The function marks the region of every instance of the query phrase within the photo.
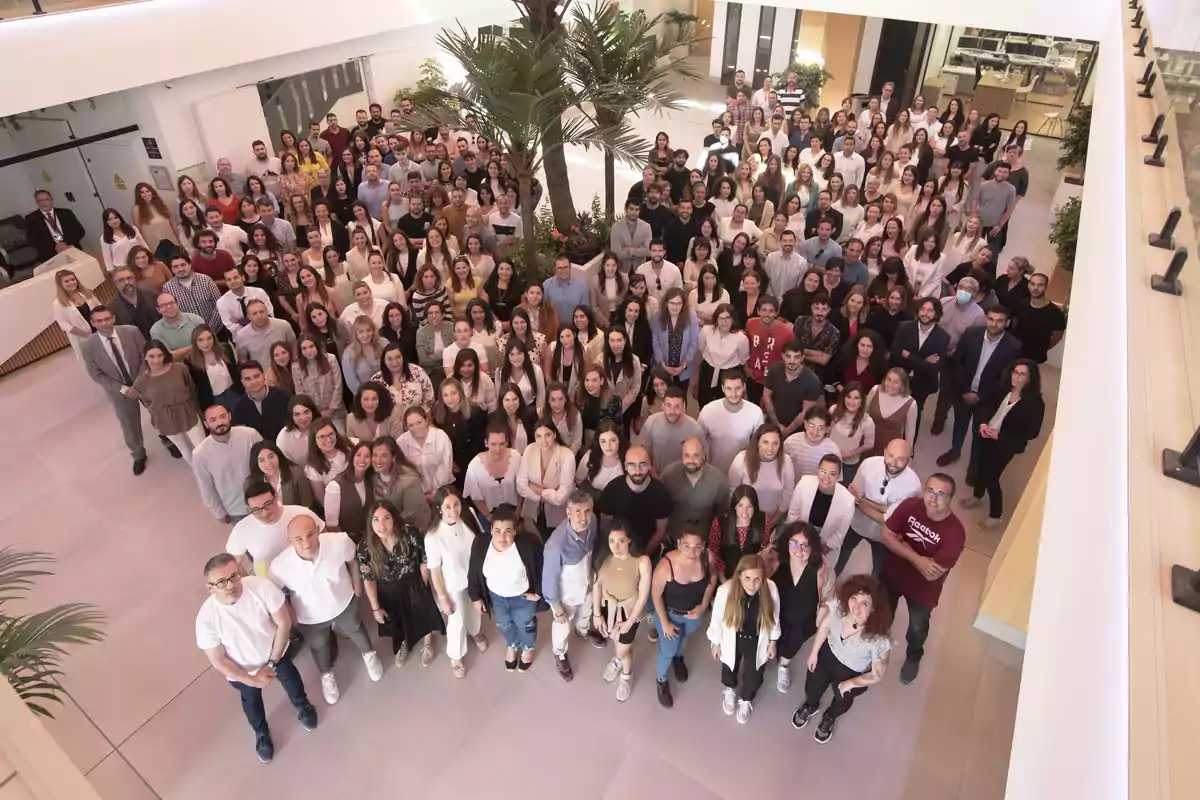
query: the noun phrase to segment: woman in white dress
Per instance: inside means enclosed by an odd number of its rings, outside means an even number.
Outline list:
[[[127,266],[130,250],[136,246],[148,247],[138,229],[124,220],[121,214],[114,209],[108,208],[103,211],[104,226],[101,237],[102,258],[110,276],[117,267]]]
[[[476,512],[487,518],[491,510],[502,504],[508,504],[519,510],[523,501],[517,490],[516,480],[521,461],[521,454],[511,446],[507,426],[500,424],[491,424],[488,429],[486,439],[486,449],[472,459],[465,473],[463,494],[474,503]]]
[[[487,650],[488,642],[480,630],[481,615],[467,595],[468,573],[471,549],[476,538],[483,535],[474,516],[468,511],[464,513],[463,496],[455,486],[451,485],[439,489],[434,498],[434,520],[424,539],[430,581],[438,606],[446,618],[446,650],[454,677],[461,679],[466,675],[465,657],[469,638],[480,652]]]

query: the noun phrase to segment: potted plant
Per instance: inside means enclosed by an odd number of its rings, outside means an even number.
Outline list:
[[[1072,197],[1054,210],[1054,216],[1048,240],[1054,245],[1059,265],[1063,270],[1070,272],[1074,270],[1081,208],[1081,197]]]
[[[54,559],[46,553],[21,551],[6,547],[0,551],[0,671],[33,713],[52,718],[48,701],[62,703],[62,661],[69,646],[100,641],[104,637],[99,627],[105,617],[95,606],[83,603],[64,604],[41,611],[11,613],[6,607],[10,602],[26,608],[26,596],[37,579],[53,574],[41,567]]]
[[[439,60],[435,57],[427,57],[421,63],[418,70],[419,77],[415,88],[409,87],[404,87],[397,91],[394,97],[394,106],[399,107],[402,99],[410,99],[415,107],[429,104],[438,101],[443,95],[448,86],[444,71]]]
[[[827,71],[821,63],[813,62],[793,62],[788,68],[774,78],[775,86],[780,87],[785,86],[788,73],[795,72],[797,76],[797,86],[805,92],[805,106],[810,109],[818,107],[820,93],[822,88],[833,75]]]
[[[1068,116],[1065,133],[1060,142],[1060,155],[1057,161],[1057,168],[1067,173],[1063,178],[1066,182],[1078,185],[1083,183],[1090,132],[1092,109],[1091,105],[1079,105]]]

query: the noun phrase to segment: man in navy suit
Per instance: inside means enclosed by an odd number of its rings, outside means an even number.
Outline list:
[[[924,298],[917,307],[917,319],[900,323],[894,336],[891,352],[891,363],[906,370],[910,378],[910,391],[917,406],[916,429],[919,436],[922,409],[927,398],[939,391],[939,381],[950,344],[949,334],[939,325],[943,311],[942,305],[935,298]]]
[[[69,247],[79,247],[85,234],[85,229],[71,210],[55,208],[52,194],[43,188],[33,193],[38,209],[25,216],[25,232],[28,243],[36,249],[38,259],[43,262],[48,260]]]
[[[942,391],[952,391],[954,416],[951,448],[936,459],[937,466],[944,467],[959,460],[967,434],[971,430],[974,413],[979,406],[982,397],[987,397],[1001,389],[1000,381],[1006,367],[1021,355],[1021,343],[1006,331],[1009,319],[1009,311],[1000,305],[987,312],[987,319],[985,328],[972,328],[963,334],[951,359],[951,368],[948,375],[951,385],[942,387]],[[968,468],[968,479],[975,470]]]

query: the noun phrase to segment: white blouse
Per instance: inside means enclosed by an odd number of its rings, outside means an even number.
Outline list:
[[[587,477],[590,464],[591,449],[588,449],[581,458],[575,475],[576,483],[581,486],[590,485],[598,494],[614,479],[624,475],[623,465],[619,462],[611,466],[601,466],[596,475],[590,482]]]
[[[726,289],[718,286],[719,292],[717,300],[707,300],[701,304],[698,300],[698,288],[691,288],[687,300],[687,304],[703,322],[711,321],[716,312],[716,308],[721,304],[732,302]]]
[[[117,268],[127,265],[129,251],[136,246],[148,247],[139,230],[134,227],[135,235],[131,238],[119,231],[115,231],[112,243],[101,240],[102,254],[106,268],[111,273]]]
[[[307,466],[308,456],[309,433],[298,429],[291,429],[283,428],[277,436],[276,445],[289,461],[298,466],[303,467]]]
[[[369,273],[364,279],[374,298],[381,299],[389,303],[396,302],[403,303],[404,289],[399,277],[385,272],[382,281],[376,282]]]
[[[484,462],[485,454],[480,454],[474,457],[468,466],[464,480],[464,496],[472,500],[480,511],[486,514],[501,504],[508,504],[516,508],[519,501],[516,482],[516,478],[521,462],[521,455],[517,450],[509,448],[507,469],[503,478],[498,479],[488,472]]]
[[[440,488],[453,482],[452,444],[446,433],[438,428],[430,426],[424,442],[420,444],[409,431],[401,435],[397,441],[398,446],[411,463],[416,467],[421,477],[422,489],[425,493],[432,494]]]
[[[908,276],[913,286],[915,295],[922,298],[929,297],[940,298],[941,288],[946,271],[946,260],[943,254],[935,263],[921,260],[917,256],[918,246],[911,246],[903,259]]]
[[[714,373],[712,387],[716,385],[721,370],[742,366],[749,360],[749,343],[744,331],[734,331],[722,336],[715,325],[705,325],[700,331],[700,343],[701,355],[705,362],[713,367]]]

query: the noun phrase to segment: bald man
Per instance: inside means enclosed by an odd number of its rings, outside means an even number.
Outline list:
[[[700,533],[706,540],[714,518],[729,510],[730,491],[728,478],[724,472],[707,462],[704,443],[698,437],[690,437],[683,442],[681,450],[681,460],[674,461],[661,472],[661,479],[671,496],[675,507],[668,523],[667,540],[673,543],[684,530]]]
[[[651,475],[651,461],[648,449],[636,444],[626,451],[624,479],[613,480],[605,487],[596,503],[595,509],[606,527],[614,518],[627,520],[631,526],[629,531],[639,550],[657,560],[666,537],[667,525],[674,507],[671,495],[661,480]]]
[[[873,578],[878,578],[886,552],[881,533],[882,525],[895,506],[907,498],[920,496],[923,482],[911,467],[912,450],[906,439],[898,438],[888,443],[882,456],[876,456],[863,460],[849,490],[855,497],[856,507],[851,526],[845,537],[835,568],[836,574],[841,574],[850,560],[851,554],[860,541],[866,540],[871,548]]]

